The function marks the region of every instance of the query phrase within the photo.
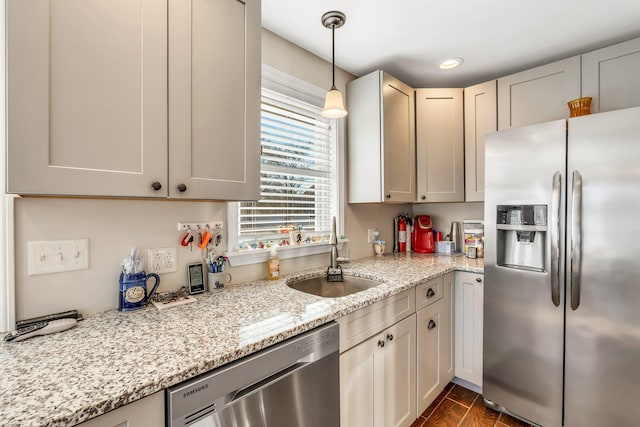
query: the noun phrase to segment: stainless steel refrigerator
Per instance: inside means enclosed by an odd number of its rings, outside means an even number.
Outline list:
[[[487,135],[485,151],[485,266],[483,395],[489,404],[539,425],[550,427],[565,425],[569,427],[638,426],[640,420],[640,108],[630,108],[506,130]]]

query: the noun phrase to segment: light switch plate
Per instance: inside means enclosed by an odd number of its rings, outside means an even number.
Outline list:
[[[89,268],[89,239],[79,239],[77,240],[43,241],[34,241],[28,242],[28,275],[34,275],[72,271],[85,269]]]
[[[168,248],[164,248],[148,249],[148,272],[159,274],[171,273],[177,271],[177,247],[172,247]]]

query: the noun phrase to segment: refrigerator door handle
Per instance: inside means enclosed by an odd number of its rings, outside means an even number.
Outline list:
[[[559,253],[559,231],[560,213],[561,195],[562,175],[559,170],[553,175],[552,199],[550,228],[551,248],[551,298],[553,303],[557,308],[560,304],[560,300]]]
[[[578,170],[573,170],[573,177],[572,202],[572,219],[571,242],[571,309],[576,310],[580,303],[581,271],[582,245],[581,241],[582,235],[582,177]]]

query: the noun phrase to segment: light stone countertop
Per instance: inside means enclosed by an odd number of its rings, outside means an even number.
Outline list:
[[[384,280],[384,284],[349,296],[333,299],[313,296],[288,288],[285,282],[295,277],[318,275],[324,270],[316,269],[290,275],[271,282],[264,280],[235,285],[201,295],[197,302],[160,311],[151,305],[143,310],[132,312],[110,311],[89,316],[75,328],[56,334],[0,345],[0,426],[60,426],[73,425],[122,406],[296,335],[448,272],[456,270],[483,273],[483,259],[471,259],[461,256],[407,254],[391,255],[367,258],[343,265],[344,274]]]

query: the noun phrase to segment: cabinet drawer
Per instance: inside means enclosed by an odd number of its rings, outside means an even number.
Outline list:
[[[443,276],[439,277],[419,285],[415,288],[416,296],[416,310],[419,310],[441,299],[443,294],[442,292],[443,288]]]
[[[415,294],[413,289],[411,289],[390,297],[342,317],[336,320],[339,324],[340,338],[339,349],[341,353],[410,315],[415,313]]]
[[[163,426],[165,417],[164,410],[164,392],[161,391],[126,405],[78,425],[78,427],[131,427],[154,426]]]

